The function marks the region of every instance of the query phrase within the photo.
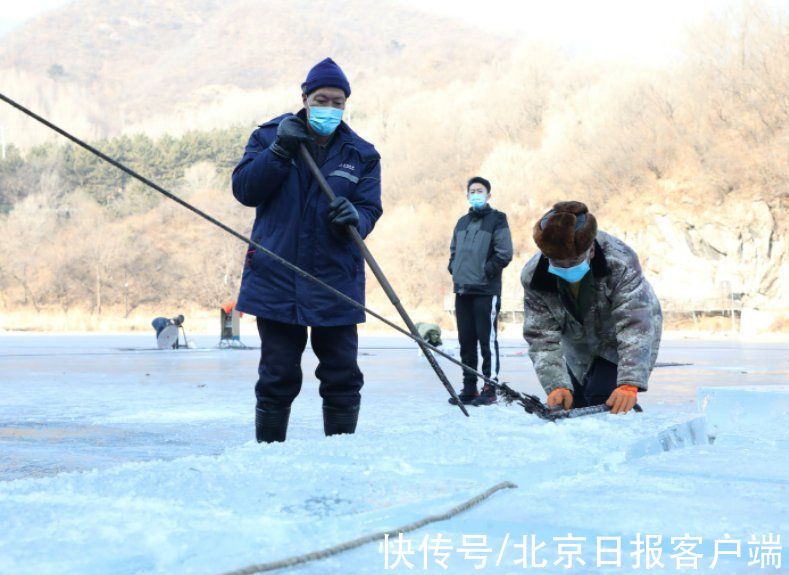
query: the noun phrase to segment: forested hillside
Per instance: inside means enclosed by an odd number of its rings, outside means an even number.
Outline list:
[[[509,37],[467,42],[468,29],[387,6],[394,21],[359,15],[366,32],[360,36],[344,34],[340,15],[326,19],[319,35],[309,18],[306,27],[318,42],[309,43],[303,29],[291,35],[292,20],[281,14],[269,23],[259,12],[279,3],[190,3],[152,23],[111,17],[113,4],[84,0],[16,32],[0,49],[1,88],[90,139],[99,147],[243,231],[250,227],[254,213],[234,202],[228,178],[255,123],[300,106],[299,83],[310,64],[329,53],[350,72],[352,87],[350,125],[382,152],[384,215],[369,242],[407,306],[439,318],[450,284],[445,265],[451,228],[465,209],[464,182],[477,173],[493,181],[493,204],[509,214],[517,255],[505,275],[505,298],[519,298],[518,272],[534,250],[530,234],[532,223],[558,199],[582,199],[596,213],[601,228],[620,235],[635,248],[667,309],[688,310],[721,300],[768,313],[774,329],[785,328],[789,289],[786,204],[789,157],[789,34],[785,13],[754,4],[703,23],[688,36],[685,58],[668,69],[638,69],[594,63]],[[2,309],[79,310],[122,317],[140,305],[211,307],[237,290],[244,246],[61,140],[34,130],[31,122],[7,107],[0,114],[12,144],[0,166],[0,284]],[[76,9],[89,18],[89,43],[52,35]],[[369,281],[370,303],[384,308],[384,295]],[[70,57],[90,45],[98,56]],[[239,34],[220,34],[237,21]],[[243,21],[243,8],[254,4],[249,21]]]

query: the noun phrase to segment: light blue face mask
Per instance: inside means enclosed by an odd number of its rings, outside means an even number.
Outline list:
[[[327,136],[333,133],[339,125],[342,119],[343,113],[342,109],[331,107],[309,107],[309,123],[313,130],[318,134],[322,136]]]
[[[561,278],[570,283],[575,283],[581,280],[590,270],[590,265],[588,260],[586,260],[575,266],[568,268],[555,267],[549,264],[548,269],[549,273],[553,274]]]
[[[468,201],[471,207],[476,210],[483,208],[487,204],[488,198],[487,193],[473,193],[468,196]]]

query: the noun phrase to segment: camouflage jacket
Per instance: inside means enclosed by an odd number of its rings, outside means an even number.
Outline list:
[[[644,277],[636,253],[622,241],[604,232],[598,232],[591,267],[594,294],[581,322],[575,318],[563,301],[557,286],[558,278],[548,272],[548,259],[541,254],[535,255],[525,266],[520,277],[524,290],[524,335],[539,380],[547,394],[557,387],[573,388],[567,369],[571,370],[577,380],[582,381],[594,358],[599,356],[618,365],[617,385],[632,384],[646,392],[649,375],[656,361],[662,330],[662,314],[659,302],[650,285]]]

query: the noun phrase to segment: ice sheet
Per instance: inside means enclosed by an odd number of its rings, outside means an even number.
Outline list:
[[[446,404],[445,393],[422,357],[402,338],[364,338],[360,363],[367,379],[358,431],[354,436],[324,438],[312,353],[304,354],[305,387],[294,405],[286,444],[258,445],[251,440],[257,351],[199,349],[172,351],[150,351],[152,336],[57,337],[0,335],[0,525],[0,573],[215,573],[314,550],[444,511],[504,479],[520,487],[500,493],[465,514],[410,534],[415,548],[422,536],[443,532],[458,548],[464,535],[484,534],[495,552],[484,570],[453,553],[450,573],[515,573],[513,540],[532,533],[553,546],[552,537],[613,535],[628,541],[641,532],[680,537],[687,532],[704,538],[701,550],[712,555],[712,541],[726,534],[746,540],[751,534],[786,533],[788,479],[786,438],[732,426],[712,444],[689,444],[668,451],[632,453],[670,428],[703,418],[726,420],[735,406],[722,400],[736,396],[738,409],[748,409],[747,397],[731,388],[753,387],[760,393],[778,395],[789,371],[789,347],[776,345],[744,346],[706,342],[666,342],[659,361],[689,364],[656,369],[650,391],[639,398],[646,413],[621,416],[598,416],[547,424],[511,407],[475,408],[468,419]],[[294,569],[291,573],[445,572],[438,566],[384,571],[384,557],[375,543],[337,557]],[[511,356],[503,358],[502,377],[522,391],[541,394],[521,341],[501,342]],[[746,559],[720,563],[716,573],[744,573]],[[712,387],[715,400],[700,411],[695,398]],[[640,572],[627,564],[600,572]],[[199,348],[217,345],[213,338],[196,338]],[[537,572],[568,572],[560,565],[550,565]],[[764,411],[759,411],[765,429],[775,428]],[[585,547],[584,558],[594,566],[594,551]],[[460,371],[441,361],[456,382]],[[493,564],[506,538],[502,565]],[[667,573],[678,573],[667,560]]]

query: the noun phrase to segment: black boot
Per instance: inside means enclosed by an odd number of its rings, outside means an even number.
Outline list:
[[[255,424],[256,428],[256,438],[258,443],[285,442],[286,435],[290,412],[290,407],[284,408],[267,406],[256,408]]]
[[[463,404],[466,405],[472,404],[472,403],[479,395],[477,391],[476,385],[476,381],[468,383],[464,381],[463,389],[458,393],[458,397]],[[448,400],[450,404],[457,405],[457,401],[452,396]]]
[[[353,434],[356,428],[359,411],[359,405],[347,407],[338,407],[323,405],[324,429],[326,436],[340,434]]]

